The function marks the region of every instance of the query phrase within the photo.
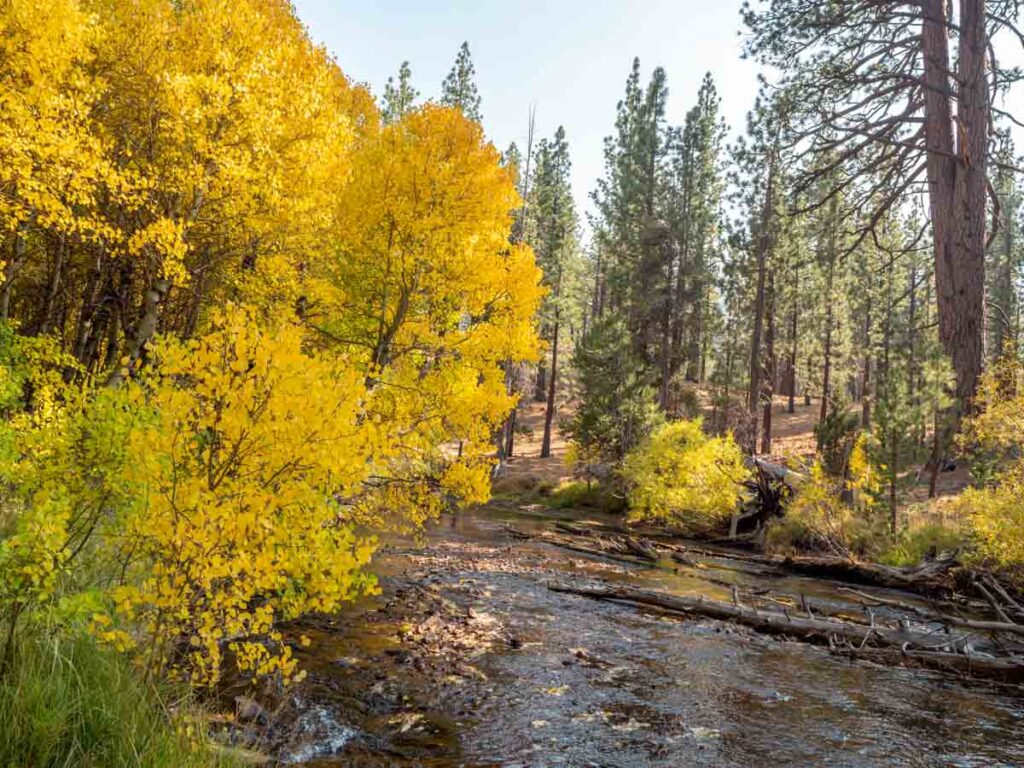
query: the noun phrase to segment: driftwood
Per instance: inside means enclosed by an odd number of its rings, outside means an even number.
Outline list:
[[[764,633],[792,638],[830,647],[835,652],[877,660],[883,657],[908,661],[933,669],[953,670],[979,677],[1013,683],[1024,683],[1024,655],[1013,655],[998,657],[973,650],[974,631],[953,635],[948,626],[927,632],[905,626],[865,626],[830,618],[816,618],[783,611],[770,611],[740,604],[736,596],[731,603],[700,597],[681,596],[625,587],[584,587],[550,584],[549,588],[555,591],[626,604],[648,607],[671,614],[696,615],[735,622]]]
[[[529,534],[513,529],[508,530],[519,538],[537,540],[564,549],[633,564],[652,565],[658,562],[661,556],[657,548],[647,540],[626,535],[604,535],[584,536],[577,534],[571,536],[550,532],[543,532],[536,534]]]
[[[955,673],[969,677],[1000,682],[1017,683],[1024,682],[1024,659],[1017,657],[1004,658],[928,651],[917,651],[894,648],[860,648],[846,646],[829,648],[834,655],[892,665],[908,664],[939,671]]]
[[[606,533],[579,525],[560,522],[555,524],[560,533],[546,532],[530,534],[510,529],[517,537],[536,539],[565,549],[637,563],[657,564],[664,552],[683,565],[694,566],[693,555],[752,563],[803,575],[904,590],[931,591],[944,587],[948,571],[960,564],[954,554],[947,553],[914,567],[905,568],[828,556],[800,556],[766,555],[663,541],[624,533]]]
[[[655,544],[649,540],[634,536],[601,534],[566,523],[559,523],[555,526],[562,530],[571,531],[569,536],[549,531],[543,531],[538,534],[527,534],[520,530],[509,528],[513,535],[520,539],[529,539],[576,552],[637,564],[652,565],[662,559],[662,555]]]
[[[928,590],[942,588],[947,573],[959,564],[954,554],[947,554],[913,567],[903,568],[875,563],[861,562],[839,557],[766,555],[716,550],[697,547],[675,545],[673,557],[686,564],[686,557],[680,559],[677,555],[697,554],[708,557],[725,558],[766,565],[803,575],[898,589]]]
[[[667,556],[680,565],[696,569],[706,569],[700,558],[715,558],[714,568],[774,577],[789,573],[844,582],[921,593],[930,596],[931,609],[892,598],[871,595],[849,587],[837,588],[859,598],[852,601],[868,609],[884,606],[900,611],[915,620],[986,633],[997,632],[1024,638],[1024,610],[990,573],[969,573],[969,584],[986,600],[979,602],[961,599],[946,601],[937,599],[937,594],[952,594],[952,571],[960,565],[954,553],[944,553],[917,566],[903,568],[836,557],[764,555],[690,543],[680,543],[621,532],[610,533],[595,527],[559,521],[555,526],[561,533],[528,534],[509,529],[517,537],[539,540],[564,549],[635,565],[654,566]],[[850,612],[817,606],[815,613],[851,620]],[[977,617],[977,613],[993,612],[995,620]],[[975,617],[956,616],[965,609],[974,613]],[[739,563],[756,566],[756,570],[742,567]],[[780,595],[796,600],[804,597]],[[714,578],[704,575],[703,579],[714,582]]]
[[[859,596],[865,605],[874,606],[888,606],[905,612],[912,613],[927,621],[968,628],[989,632],[1004,632],[1024,636],[1024,626],[1008,620],[1004,621],[991,621],[967,618],[929,610],[901,601],[868,594],[855,589],[839,587],[839,590]]]

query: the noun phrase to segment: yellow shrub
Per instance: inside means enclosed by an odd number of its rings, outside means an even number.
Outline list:
[[[261,330],[244,311],[232,311],[221,318],[215,331],[193,343],[164,342],[155,349],[160,364],[148,379],[130,385],[124,397],[140,416],[129,433],[126,479],[136,490],[140,501],[127,509],[108,540],[115,559],[125,567],[125,578],[113,591],[118,614],[141,625],[161,663],[188,645],[187,663],[180,670],[196,683],[216,680],[225,645],[233,652],[242,670],[262,674],[279,670],[289,677],[296,665],[274,629],[276,622],[312,611],[329,612],[373,583],[359,572],[373,553],[375,539],[357,534],[341,500],[358,492],[386,435],[379,426],[363,418],[364,383],[359,372],[337,360],[303,353],[298,329]]]
[[[741,500],[743,483],[749,476],[749,470],[744,466],[742,453],[730,434],[723,437],[710,437],[703,432],[700,419],[667,423],[658,429],[643,443],[626,457],[620,473],[627,483],[631,518],[667,520],[691,529],[706,530],[724,524]]]
[[[967,522],[977,558],[994,565],[1014,567],[1024,564],[1024,459],[1020,458],[1024,448],[1024,364],[1012,354],[1007,354],[991,365],[980,381],[975,402],[977,413],[964,423],[961,444],[973,452],[975,476],[985,483],[980,487],[967,489],[953,504],[953,509]]]
[[[1024,564],[1024,479],[1024,462],[1017,462],[1009,469],[999,474],[997,483],[987,488],[968,488],[954,501],[953,510],[959,513],[968,521],[977,556],[996,565],[1011,566]]]
[[[869,459],[866,434],[860,434],[850,452],[845,479],[829,475],[820,459],[813,462],[808,478],[800,484],[785,506],[785,516],[768,529],[768,546],[777,549],[822,550],[843,556],[871,554],[885,540],[884,519],[878,515],[875,498],[880,486],[877,469]]]

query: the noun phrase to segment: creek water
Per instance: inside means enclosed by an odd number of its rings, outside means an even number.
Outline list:
[[[309,629],[314,642],[303,661],[311,672],[301,711],[311,725],[286,760],[318,766],[621,766],[1024,766],[1024,701],[997,689],[969,685],[940,674],[848,661],[806,644],[771,639],[721,621],[671,618],[548,590],[550,579],[611,580],[648,588],[728,599],[731,590],[721,582],[763,584],[767,576],[722,560],[700,569],[614,565],[531,541],[512,541],[504,525],[535,531],[550,525],[549,517],[492,507],[445,519],[416,544],[397,542],[379,561],[384,595],[362,601],[334,622]],[[403,660],[401,628],[381,617],[391,596],[420,581],[461,609],[494,622],[515,641],[494,644],[473,659],[474,674],[437,681],[422,674],[416,661]],[[842,606],[851,600],[836,584],[820,580],[772,576],[771,587]]]

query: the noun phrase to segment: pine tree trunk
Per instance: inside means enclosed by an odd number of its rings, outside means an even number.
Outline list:
[[[812,398],[811,391],[809,386],[804,386],[804,403],[805,407],[810,407],[812,404]],[[812,357],[808,357],[807,362],[807,367],[808,375],[812,369],[813,370],[813,361]]]
[[[698,371],[698,382],[702,383],[706,380],[707,374],[707,363],[710,345],[710,334],[707,329],[707,323],[711,316],[710,303],[710,298],[705,290],[704,295],[703,309],[704,319],[702,323],[701,352],[700,363]]]
[[[1002,241],[1002,258],[999,266],[998,281],[1003,296],[1006,300],[997,305],[998,313],[996,330],[994,340],[994,349],[990,350],[993,358],[999,357],[1006,351],[1007,343],[1013,336],[1012,319],[1015,301],[1014,270],[1016,221],[1010,216],[1006,216]]]
[[[765,248],[759,248],[757,262],[757,286],[754,309],[754,317],[750,356],[749,377],[748,409],[755,424],[751,438],[751,452],[756,451],[757,435],[756,424],[760,399],[760,381],[762,366],[761,362],[764,304],[765,300]]]
[[[768,254],[771,244],[771,235],[770,230],[773,214],[773,201],[775,164],[772,158],[770,162],[762,210],[756,255],[757,265],[757,286],[755,300],[749,371],[750,375],[748,407],[754,426],[752,431],[750,447],[752,453],[756,452],[757,440],[757,421],[760,396],[762,363],[761,358],[766,285],[766,274]]]
[[[823,353],[822,387],[819,423],[823,422],[827,418],[831,396],[831,362],[833,327],[832,290],[833,274],[833,261],[829,262],[827,287],[826,330]]]
[[[949,20],[944,0],[921,0],[923,69],[925,110],[924,134],[927,151],[926,165],[932,220],[940,338],[956,373],[956,416],[964,413],[973,397],[984,360],[984,265],[987,145],[990,112],[986,63],[985,0],[963,0],[959,5],[959,56],[957,76],[957,138],[955,142],[950,97],[951,83],[948,42]]]
[[[863,365],[861,426],[865,429],[869,428],[871,424],[871,400],[872,396],[871,387],[872,383],[871,379],[872,353],[871,347],[872,341],[871,333],[872,317],[870,264],[868,274],[868,281],[863,334]]]
[[[797,381],[796,365],[798,354],[798,311],[799,281],[799,269],[794,271],[794,283],[793,304],[790,321],[791,344],[788,365],[788,392],[787,413],[795,414],[795,404]]]
[[[540,458],[548,458],[551,453],[551,443],[552,427],[555,411],[555,402],[557,375],[559,331],[559,322],[557,311],[553,329],[551,366],[548,387],[544,429]]]
[[[669,407],[670,382],[672,377],[671,363],[672,353],[672,342],[671,333],[673,304],[671,287],[672,283],[670,274],[669,281],[669,287],[665,295],[662,311],[662,332],[660,354],[660,371],[659,404],[662,411],[667,411]]]
[[[774,316],[775,312],[775,296],[774,273],[770,273],[768,277],[768,284],[766,306],[766,321],[764,386],[765,394],[763,408],[763,422],[761,446],[761,454],[770,454],[772,442],[772,422],[773,400],[776,372],[776,365],[774,344],[775,330]]]

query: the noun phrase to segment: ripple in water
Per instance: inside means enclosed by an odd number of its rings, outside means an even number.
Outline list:
[[[287,764],[301,764],[315,759],[336,755],[357,735],[357,731],[351,727],[339,722],[333,712],[325,706],[314,705],[302,712],[295,725],[296,736],[294,740],[297,744],[293,746],[282,756],[281,761]]]

